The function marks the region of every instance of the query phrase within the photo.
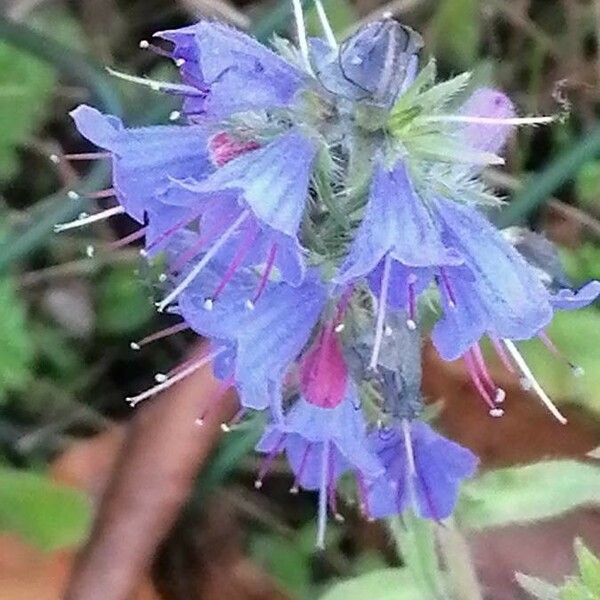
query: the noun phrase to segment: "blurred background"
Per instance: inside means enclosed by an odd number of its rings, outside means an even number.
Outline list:
[[[124,117],[129,124],[168,123],[172,100],[109,76],[103,66],[162,79],[176,79],[173,66],[138,46],[155,31],[187,24],[204,16],[225,20],[267,41],[273,34],[292,35],[289,1],[149,0],[0,0],[0,600],[59,598],[77,549],[90,534],[93,514],[105,490],[124,440],[131,434],[132,411],[123,398],[148,387],[155,376],[183,360],[195,341],[184,333],[134,352],[129,344],[171,324],[152,309],[153,291],[161,269],[145,266],[135,246],[115,250],[110,244],[134,230],[125,217],[73,233],[53,234],[53,224],[94,209],[94,201],[68,198],[66,191],[103,189],[108,174],[95,163],[52,162],[50,155],[91,150],[75,131],[67,112],[83,101]],[[522,129],[508,147],[506,168],[486,172],[487,179],[511,199],[498,218],[503,227],[524,222],[556,243],[566,272],[575,284],[600,277],[600,0],[324,0],[334,26],[340,34],[387,11],[424,34],[427,55],[436,55],[442,77],[470,69],[477,84],[499,86],[510,94],[522,114],[558,114],[565,118],[550,127]],[[585,369],[584,377],[575,377],[567,364],[536,342],[524,347],[533,370],[571,420],[562,428],[505,372],[495,374],[508,392],[506,417],[499,421],[488,419],[459,364],[443,365],[425,345],[425,393],[444,431],[482,456],[483,475],[466,491],[456,518],[470,545],[486,599],[532,598],[515,583],[515,571],[558,584],[577,571],[572,542],[579,536],[594,551],[600,552],[600,440],[600,312],[595,308],[559,315],[549,333],[568,359]],[[314,549],[314,497],[288,494],[292,479],[278,462],[260,492],[253,485],[258,462],[250,451],[255,435],[245,426],[226,434],[204,463],[190,496],[166,540],[153,551],[152,567],[136,582],[136,598],[193,599],[378,598],[425,599],[408,584],[397,591],[384,576],[403,566],[383,526],[362,521],[353,505],[344,506],[345,523],[330,523],[328,551],[318,555]],[[354,578],[358,586],[335,587],[335,582]],[[314,10],[307,8],[311,30],[317,33]],[[164,461],[169,461],[169,435],[178,435],[164,434]],[[156,492],[150,485],[139,489],[140,498]]]

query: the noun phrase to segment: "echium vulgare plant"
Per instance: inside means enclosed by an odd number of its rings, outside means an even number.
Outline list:
[[[266,456],[256,483],[258,488],[274,457],[285,452],[295,477],[292,492],[302,487],[319,493],[318,544],[323,544],[328,512],[338,517],[335,492],[341,477],[353,474],[359,506],[367,517],[380,518],[410,509],[420,517],[441,520],[452,514],[461,482],[474,474],[478,460],[471,452],[437,433],[422,417],[419,312],[432,307],[438,316],[430,336],[443,360],[462,359],[491,417],[501,417],[505,392],[492,380],[479,344],[487,336],[506,368],[518,374],[562,423],[566,421],[537,382],[516,347],[518,341],[537,337],[555,352],[544,331],[556,310],[576,309],[592,302],[600,292],[600,282],[594,281],[577,291],[566,288],[549,264],[544,240],[521,231],[498,231],[482,213],[500,202],[479,176],[486,165],[503,163],[499,155],[514,126],[547,122],[550,118],[519,118],[510,99],[500,91],[483,87],[468,94],[469,73],[436,84],[435,62],[421,63],[422,37],[390,17],[365,25],[338,45],[321,10],[325,39],[307,39],[299,1],[294,2],[300,46],[276,38],[273,51],[245,34],[219,23],[203,21],[190,27],[156,33],[157,42],[140,44],[170,58],[180,70],[182,83],[168,83],[120,75],[182,99],[182,108],[171,116],[181,124],[127,130],[119,119],[83,105],[71,113],[79,131],[101,151],[71,158],[110,158],[113,187],[95,195],[117,198],[115,208],[57,227],[63,230],[124,212],[141,225],[139,231],[121,244],[144,238],[146,258],[162,253],[166,266],[158,309],[179,315],[183,322],[157,336],[188,328],[210,340],[209,349],[160,379],[157,386],[129,400],[132,405],[152,396],[210,362],[224,387],[235,386],[243,411],[266,411],[269,421],[256,449]]]

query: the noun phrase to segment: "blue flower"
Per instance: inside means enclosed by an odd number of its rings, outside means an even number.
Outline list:
[[[156,208],[160,197],[167,192],[172,183],[171,178],[195,177],[199,179],[210,173],[213,169],[207,146],[208,137],[204,128],[197,126],[163,126],[134,129],[126,129],[118,117],[103,115],[95,109],[85,105],[81,105],[71,113],[77,127],[81,134],[97,146],[110,152],[112,157],[113,175],[113,185],[119,202],[130,216],[140,223],[144,223],[145,215],[149,208]]]
[[[411,508],[418,516],[440,521],[450,516],[456,504],[460,486],[464,480],[474,475],[479,461],[472,452],[438,434],[428,425],[419,421],[405,422],[389,430],[380,430],[369,435],[370,444],[385,468],[385,475],[367,483],[366,496],[363,500],[366,513],[373,518],[382,518],[401,513]]]
[[[261,410],[271,407],[276,413],[280,410],[284,380],[291,367],[299,357],[318,323],[327,300],[327,291],[316,273],[310,272],[300,286],[293,287],[283,283],[268,282],[261,294],[259,301],[249,303],[261,286],[260,277],[250,272],[238,273],[223,291],[221,301],[211,303],[211,295],[221,279],[223,269],[216,265],[208,270],[179,296],[178,310],[191,328],[199,334],[230,343],[235,351],[232,376],[244,407]]]
[[[339,50],[320,39],[311,39],[311,59],[314,64],[316,76],[325,89],[345,99],[356,101],[369,101],[374,104],[390,107],[402,92],[415,78],[419,61],[419,53],[423,46],[423,40],[418,33],[392,19],[385,19],[369,23],[362,27],[343,42]]]
[[[231,27],[219,23],[203,21],[195,25],[180,29],[160,32],[155,35],[173,43],[172,57],[180,67],[183,81],[198,90],[198,94],[186,96],[184,103],[184,113],[194,121],[221,120],[235,113],[262,109],[271,110],[288,106],[293,102],[298,91],[307,85],[307,75],[249,36]]]
[[[328,503],[333,514],[337,516],[336,495],[337,482],[343,474],[350,472],[365,480],[375,478],[383,474],[383,467],[368,445],[365,423],[354,384],[349,382],[344,400],[334,409],[319,408],[300,397],[281,421],[276,421],[268,426],[256,449],[268,455],[257,481],[260,486],[274,456],[285,451],[295,477],[292,489],[319,490],[319,520],[318,545],[323,547]]]

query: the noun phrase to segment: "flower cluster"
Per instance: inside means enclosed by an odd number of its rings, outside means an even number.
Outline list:
[[[269,422],[256,450],[267,455],[256,484],[260,487],[274,457],[285,452],[295,477],[293,492],[301,488],[319,491],[319,544],[323,542],[328,510],[337,515],[336,489],[341,477],[353,474],[359,504],[366,517],[378,518],[411,508],[420,516],[440,520],[452,513],[461,481],[474,473],[478,461],[470,451],[439,435],[423,421],[420,385],[420,311],[433,306],[438,317],[431,338],[442,359],[462,359],[491,416],[501,416],[504,393],[491,378],[479,343],[487,336],[507,368],[519,372],[559,420],[565,421],[532,375],[514,343],[538,336],[548,344],[544,331],[556,310],[580,308],[600,294],[600,282],[592,282],[579,291],[563,289],[515,243],[515,236],[495,228],[482,212],[499,201],[479,178],[484,166],[503,163],[499,155],[514,126],[546,120],[518,118],[510,98],[495,89],[469,89],[469,74],[436,84],[435,63],[421,64],[422,37],[391,18],[365,25],[338,46],[325,20],[326,39],[305,39],[301,11],[296,7],[300,36],[299,49],[278,39],[275,52],[235,29],[211,21],[156,34],[156,44],[141,44],[173,59],[183,82],[175,84],[123,76],[181,98],[182,109],[171,116],[182,124],[127,130],[119,119],[83,105],[71,113],[80,132],[112,161],[113,187],[101,195],[116,196],[117,208],[59,227],[66,228],[124,212],[141,225],[139,231],[122,242],[145,238],[144,256],[164,255],[166,267],[158,310],[180,315],[183,324],[167,330],[169,334],[187,327],[210,340],[210,350],[184,364],[150,390],[130,400],[132,405],[162,390],[209,362],[226,386],[235,386],[243,410],[265,411]]]

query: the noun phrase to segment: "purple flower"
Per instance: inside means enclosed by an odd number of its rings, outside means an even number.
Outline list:
[[[336,487],[340,477],[349,471],[364,479],[376,478],[383,474],[383,467],[368,446],[365,424],[354,383],[348,383],[344,400],[333,409],[320,408],[300,397],[281,422],[276,421],[268,426],[256,449],[268,456],[259,474],[256,487],[262,486],[262,480],[275,456],[284,451],[296,478],[291,489],[319,490],[319,522],[318,545],[323,548],[328,504],[332,513],[337,516],[336,497]]]
[[[501,120],[515,117],[515,109],[513,103],[506,95],[499,91],[491,88],[480,88],[469,97],[462,107],[460,113],[465,116],[489,118]],[[459,134],[471,148],[496,154],[502,151],[510,134],[513,130],[514,126],[503,124],[487,124],[467,123]]]
[[[472,452],[438,434],[428,425],[422,422],[404,420],[401,426],[375,432],[369,435],[371,446],[385,468],[385,475],[367,483],[364,501],[366,513],[373,518],[382,518],[401,513],[410,508],[420,517],[438,520],[446,519],[453,511],[457,501],[460,486],[463,480],[472,477],[476,471],[478,460]]]
[[[307,85],[307,76],[295,67],[257,41],[236,29],[219,23],[203,21],[195,25],[181,29],[159,32],[155,36],[173,43],[172,57],[180,66],[183,82],[197,90],[197,94],[186,95],[184,102],[184,113],[194,121],[222,119],[236,113],[262,109],[271,110],[291,105],[298,91]]]
[[[302,352],[319,320],[327,300],[327,291],[316,273],[310,272],[300,286],[293,287],[283,283],[268,282],[256,304],[249,302],[261,285],[259,276],[249,272],[239,272],[224,290],[219,301],[213,303],[210,297],[221,278],[222,268],[215,264],[184,291],[179,297],[178,310],[193,330],[202,335],[230,343],[235,351],[232,376],[244,407],[261,410],[270,407],[277,413],[280,409],[284,380],[291,367]]]
[[[550,300],[554,309],[565,310],[577,310],[585,307],[593,303],[600,295],[600,281],[594,280],[585,285],[580,289],[576,291],[569,289],[562,289],[551,296]]]
[[[208,151],[206,130],[198,126],[163,126],[134,129],[126,129],[119,118],[103,115],[95,109],[85,105],[81,105],[71,113],[79,132],[97,146],[110,152],[112,157],[113,173],[113,186],[119,203],[131,217],[140,223],[144,222],[146,212],[151,208],[157,207],[160,197],[166,193],[171,185],[171,178],[194,177],[198,179],[204,177],[213,170]]]

